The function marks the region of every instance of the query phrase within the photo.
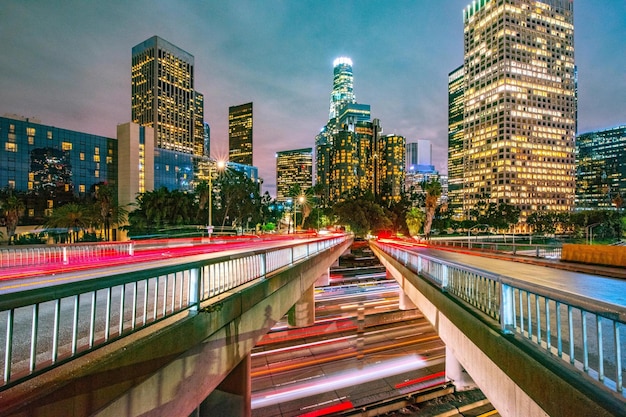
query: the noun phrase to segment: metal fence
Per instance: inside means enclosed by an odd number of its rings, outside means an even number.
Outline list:
[[[165,266],[140,268],[130,271],[109,273],[107,276],[48,287],[0,295],[0,325],[6,332],[0,332],[0,345],[5,349],[0,358],[1,390],[133,332],[184,311],[196,311],[202,302],[251,281],[294,264],[346,241],[348,236],[343,235],[327,238],[309,239],[272,249],[246,249],[235,255],[213,257],[202,259],[171,261]]]
[[[428,279],[444,291],[478,309],[499,323],[503,333],[517,333],[529,341],[537,348],[562,359],[565,366],[575,367],[613,391],[624,395],[623,384],[625,357],[622,347],[626,345],[626,307],[607,303],[575,295],[551,288],[531,284],[521,280],[446,261],[415,252],[409,248],[387,243],[377,242],[377,246],[417,274]]]
[[[561,259],[561,254],[562,246],[558,245],[537,244],[527,243],[516,243],[513,241],[507,242],[489,241],[472,238],[459,238],[455,239],[434,239],[427,241],[430,246],[438,246],[462,248],[476,249],[488,251],[501,252],[510,253],[514,255],[522,255],[554,259]]]
[[[110,243],[92,243],[60,245],[39,245],[35,246],[4,248],[0,250],[0,268],[20,267],[50,264],[67,264],[71,262],[80,262],[93,261],[112,256],[132,256],[135,242],[112,242]]]

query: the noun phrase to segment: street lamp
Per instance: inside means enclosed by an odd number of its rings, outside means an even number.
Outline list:
[[[592,231],[593,227],[601,225],[603,223],[596,223],[586,226],[586,233],[588,241],[588,244],[591,245],[593,241],[593,233]]]
[[[468,249],[470,246],[470,235],[472,230],[476,228],[483,227],[481,228],[489,227],[489,225],[485,224],[478,224],[473,226],[468,229]]]
[[[208,237],[210,238],[213,231],[212,218],[212,201],[213,185],[212,186],[213,171],[212,166],[209,162],[209,178],[208,185],[209,189],[208,210],[208,216],[207,229]],[[216,161],[215,165],[217,171],[221,171],[225,166],[225,161]]]

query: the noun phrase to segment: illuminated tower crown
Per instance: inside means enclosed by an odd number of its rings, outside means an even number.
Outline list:
[[[354,103],[356,102],[353,90],[353,83],[352,60],[346,57],[340,57],[334,60],[333,65],[334,69],[333,88],[331,93],[330,104],[329,120],[335,118],[337,114],[338,107],[346,103]]]

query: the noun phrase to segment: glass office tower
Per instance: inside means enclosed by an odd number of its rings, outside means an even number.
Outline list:
[[[356,103],[356,99],[354,95],[352,60],[346,57],[339,57],[333,61],[334,70],[333,71],[333,86],[330,99],[330,103],[329,120],[331,120],[339,115],[338,110],[343,104],[350,103]]]
[[[229,107],[229,161],[235,163],[247,165],[253,165],[253,103],[247,103],[241,105]]]
[[[617,127],[578,135],[576,143],[576,209],[600,209],[618,207],[618,202],[621,198],[621,207],[626,206],[626,125]]]
[[[449,74],[448,81],[448,208],[452,213],[453,217],[458,220],[464,217],[463,208],[463,182],[464,174],[463,170],[464,146],[463,116],[464,84],[464,67],[460,66]]]
[[[131,119],[133,123],[154,128],[154,144],[158,148],[200,156],[204,155],[204,132],[202,124],[203,114],[203,96],[194,90],[194,56],[157,36],[154,36],[132,48],[131,88],[132,87]]]
[[[464,212],[481,200],[514,205],[520,209],[522,220],[535,211],[565,211],[573,208],[575,188],[575,160],[576,99],[574,53],[573,1],[569,0],[476,0],[464,10],[464,83],[463,116],[464,160],[463,167],[464,185],[463,196]]]
[[[312,187],[312,163],[313,155],[312,148],[299,149],[277,152],[276,157],[276,175],[277,201],[283,202],[288,199],[290,190],[295,186],[299,186],[301,191],[304,192]]]

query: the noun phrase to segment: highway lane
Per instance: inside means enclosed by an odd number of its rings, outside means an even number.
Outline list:
[[[0,295],[82,280],[103,278],[111,275],[128,273],[141,269],[156,269],[181,263],[235,255],[241,250],[266,249],[274,249],[290,245],[294,240],[277,239],[277,240],[260,239],[244,242],[196,244],[185,246],[167,247],[138,251],[131,257],[127,256],[121,257],[112,256],[99,260],[67,265],[52,265],[1,268],[0,273]],[[306,239],[298,239],[297,242],[304,242]]]
[[[619,306],[626,307],[626,280],[563,270],[542,266],[496,259],[467,251],[463,252],[422,247],[412,247],[412,251],[479,269],[493,273],[518,279],[531,283],[604,302]]]
[[[418,311],[398,311],[398,285],[392,281],[380,281],[363,285],[346,285],[316,289],[316,325],[302,329],[292,329],[280,322],[257,346],[252,354],[253,400],[253,415],[296,416],[312,410],[345,403],[356,404],[374,401],[397,394],[401,384],[444,371],[445,348],[432,327]],[[376,303],[384,300],[391,308],[382,312]],[[427,380],[429,384],[443,381],[443,375]],[[367,308],[366,303],[373,303],[374,308]],[[414,382],[425,386],[426,382]]]

